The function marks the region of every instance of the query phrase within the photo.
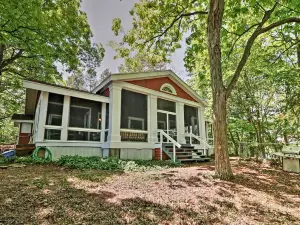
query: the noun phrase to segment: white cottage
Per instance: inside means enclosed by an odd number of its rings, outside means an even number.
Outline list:
[[[142,159],[146,160],[157,159],[170,159],[182,161],[199,161],[206,160],[213,152],[211,145],[212,139],[211,124],[205,120],[204,113],[207,103],[173,72],[169,71],[164,71],[118,74],[112,74],[104,80],[91,92],[81,91],[62,86],[34,81],[24,80],[24,86],[26,90],[26,103],[24,115],[13,115],[13,120],[20,130],[17,144],[22,147],[30,144],[36,146],[47,146],[51,151],[55,160],[63,155],[97,156],[104,157],[111,156],[126,159]]]

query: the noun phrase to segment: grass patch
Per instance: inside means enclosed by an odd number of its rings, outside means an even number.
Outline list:
[[[103,182],[107,177],[111,175],[111,173],[103,171],[103,172],[92,170],[84,170],[76,175],[76,177],[83,180],[87,180],[93,182]]]
[[[46,176],[45,175],[41,176],[43,177],[33,180],[32,184],[33,182],[33,186],[34,184],[37,188],[42,189],[49,184],[49,182]]]

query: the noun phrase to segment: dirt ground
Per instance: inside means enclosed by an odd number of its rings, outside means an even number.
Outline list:
[[[214,168],[212,163],[190,165],[183,168],[175,168],[157,171],[121,173],[111,172],[70,170],[53,166],[27,166],[23,168],[0,169],[0,224],[148,224],[168,224],[172,225],[179,224],[300,224],[300,175],[273,169],[266,164],[232,161],[235,178],[232,182],[221,181],[213,177]]]

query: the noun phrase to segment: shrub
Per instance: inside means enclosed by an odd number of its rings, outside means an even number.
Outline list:
[[[111,170],[120,170],[122,169],[121,164],[120,164],[118,159],[112,158],[105,158],[105,159],[98,157],[86,157],[75,155],[77,156],[63,156],[59,159],[56,162],[57,165],[64,166],[74,169],[90,169]]]
[[[142,160],[124,160],[113,158],[88,157],[76,156],[62,156],[56,163],[57,165],[64,166],[74,169],[89,169],[110,170],[114,170],[137,171],[155,170],[172,167],[177,167],[181,164],[177,162],[175,163],[171,161],[164,161]]]
[[[281,162],[280,158],[272,158],[272,160],[271,158],[269,162],[271,167],[281,167],[282,166],[282,162]]]
[[[59,166],[63,166],[72,169],[89,169],[104,170],[127,171],[138,171],[157,170],[174,167],[177,167],[181,165],[179,162],[167,161],[142,160],[123,160],[115,158],[86,157],[75,155],[77,156],[63,156],[56,161],[49,161],[41,159],[35,159],[30,156],[28,157],[17,157],[10,159],[0,158],[0,164],[18,163],[27,164],[54,164]]]

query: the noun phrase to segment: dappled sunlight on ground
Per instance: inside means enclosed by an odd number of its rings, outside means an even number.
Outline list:
[[[22,174],[16,167],[1,171],[0,209],[5,214],[0,214],[0,224],[18,224],[27,223],[50,224],[83,224],[191,224],[300,224],[300,175],[289,173],[269,167],[266,163],[247,162],[234,160],[232,164],[235,177],[231,182],[214,179],[214,167],[212,163],[198,164],[191,164],[181,168],[174,168],[156,171],[121,173],[94,171],[69,170],[51,166],[28,166],[22,169]]]

